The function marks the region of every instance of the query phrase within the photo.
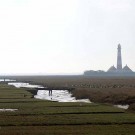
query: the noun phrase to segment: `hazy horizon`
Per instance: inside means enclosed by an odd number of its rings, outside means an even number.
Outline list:
[[[117,56],[117,45],[120,43],[122,47],[122,57],[123,67],[127,64],[135,72],[135,54],[134,56],[135,48],[135,37],[134,39],[135,31],[135,7],[135,0],[67,0],[5,0],[0,2],[0,38],[1,36],[0,45],[0,59],[1,63],[0,68],[0,75],[30,75],[34,74],[55,75],[64,75],[81,74],[87,70],[102,70],[107,71],[112,65],[116,66]]]

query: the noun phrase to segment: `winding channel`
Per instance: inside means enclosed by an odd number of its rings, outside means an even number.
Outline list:
[[[39,99],[52,101],[63,102],[81,102],[90,103],[92,102],[88,99],[86,99],[76,100],[76,99],[74,96],[73,98],[71,92],[70,94],[68,90],[52,90],[52,94],[50,97],[49,92],[49,90],[38,90],[37,95],[34,96],[34,98]],[[22,88],[20,87],[28,88],[32,88],[30,89],[37,88],[44,88],[43,86],[39,85],[35,85],[27,83],[21,82],[16,82],[16,80],[5,79],[4,81],[4,79],[0,79],[0,82],[5,81],[5,82],[7,81],[9,86],[10,85],[17,87],[15,88]],[[129,105],[114,105],[114,107],[116,107],[124,109],[128,109]]]

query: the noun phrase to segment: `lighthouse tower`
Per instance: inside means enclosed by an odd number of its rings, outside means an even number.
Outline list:
[[[108,70],[107,72],[112,73],[116,75],[116,74],[121,75],[123,74],[126,75],[124,74],[128,75],[134,72],[126,65],[126,66],[122,68],[122,63],[121,50],[121,46],[122,45],[118,44],[117,53],[117,68],[114,67],[116,66],[111,66]]]
[[[117,71],[120,72],[122,71],[122,64],[121,51],[121,45],[119,43],[118,47],[117,58]]]

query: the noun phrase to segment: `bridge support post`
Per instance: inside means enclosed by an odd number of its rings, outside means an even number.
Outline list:
[[[52,96],[52,90],[49,90],[49,96]]]

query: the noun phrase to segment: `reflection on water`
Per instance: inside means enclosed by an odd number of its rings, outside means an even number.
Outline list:
[[[52,92],[52,96],[49,96],[49,91],[45,90],[39,90],[36,96],[34,97],[40,99],[44,99],[53,101],[64,102],[82,102],[91,103],[90,100],[86,99],[78,100],[74,99],[76,98],[71,96],[73,95],[69,93],[68,90],[53,90]]]

